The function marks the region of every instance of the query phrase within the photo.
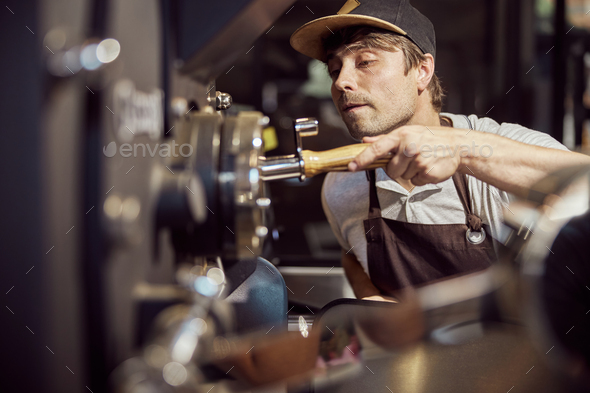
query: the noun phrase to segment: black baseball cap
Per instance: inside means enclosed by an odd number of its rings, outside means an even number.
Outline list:
[[[368,26],[380,28],[394,32],[407,37],[419,47],[424,54],[430,53],[435,58],[436,44],[434,27],[430,20],[411,5],[408,0],[348,0],[338,12],[334,15],[320,18],[307,23],[295,31],[290,38],[291,45],[294,49],[307,56],[326,62],[326,55],[323,45],[323,40],[336,31],[346,27],[357,26]]]

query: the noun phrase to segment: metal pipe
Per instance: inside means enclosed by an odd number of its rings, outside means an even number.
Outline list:
[[[300,178],[302,173],[302,167],[299,158],[295,155],[287,155],[283,156],[268,157],[260,156],[259,159],[259,167],[261,179],[264,181],[268,181],[293,178]]]

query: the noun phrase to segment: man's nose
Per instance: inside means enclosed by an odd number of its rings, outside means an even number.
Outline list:
[[[357,91],[357,86],[356,81],[354,77],[354,73],[352,69],[348,67],[342,67],[336,80],[334,84],[337,90],[342,91]]]

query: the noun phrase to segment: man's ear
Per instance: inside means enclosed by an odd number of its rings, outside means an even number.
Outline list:
[[[418,67],[417,84],[418,90],[421,92],[427,88],[434,75],[434,68],[435,70],[434,59],[431,54],[426,54],[425,59]]]

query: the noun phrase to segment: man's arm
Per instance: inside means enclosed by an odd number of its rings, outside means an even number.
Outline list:
[[[380,296],[380,292],[373,284],[354,254],[350,252],[351,248],[344,239],[340,231],[336,218],[332,212],[326,198],[326,192],[331,183],[329,174],[325,180],[322,188],[321,199],[324,212],[333,232],[342,248],[341,256],[341,264],[345,272],[345,274],[357,298],[361,299],[377,301],[390,301],[392,300]],[[350,249],[348,253],[344,250]]]
[[[380,292],[374,285],[355,256],[351,253],[347,254],[345,250],[342,250],[342,254],[341,263],[347,278],[354,292],[355,296],[359,299],[374,296],[379,296]]]
[[[474,143],[478,145],[488,144],[490,148],[485,147],[492,153],[489,157],[484,157],[479,154],[471,154],[462,158],[458,169],[461,173],[473,176],[484,182],[515,195],[526,196],[530,188],[536,183],[553,172],[564,168],[577,165],[590,164],[590,157],[579,153],[526,144],[502,136],[480,132],[472,133],[465,135],[458,134],[458,143]]]
[[[390,178],[409,180],[415,185],[441,182],[449,178],[457,171],[473,176],[504,191],[517,195],[525,196],[530,187],[549,174],[560,169],[575,165],[590,164],[590,157],[583,154],[525,144],[496,134],[458,129],[451,129],[444,127],[404,126],[386,135],[375,137],[364,137],[363,142],[372,144],[349,164],[349,169],[353,171],[360,170],[376,160],[385,156],[390,152],[395,153],[385,170]],[[479,148],[486,145],[484,149]]]

